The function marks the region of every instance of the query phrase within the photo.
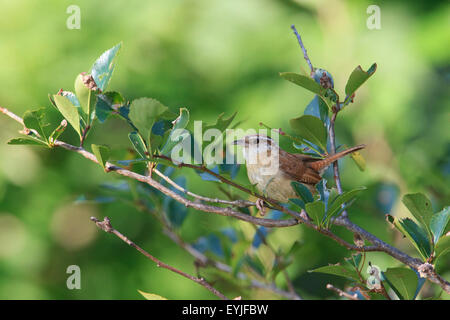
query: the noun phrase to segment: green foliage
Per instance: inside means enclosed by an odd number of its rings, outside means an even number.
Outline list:
[[[95,91],[88,88],[85,84],[83,80],[83,74],[79,74],[75,81],[75,91],[77,99],[79,102],[81,107],[82,113],[84,116],[83,118],[86,124],[89,125],[91,120],[92,114],[95,109],[96,101],[97,100]]]
[[[13,145],[34,145],[43,146],[47,146],[46,143],[40,140],[31,138],[15,138],[8,141],[8,144]]]
[[[436,245],[446,228],[450,219],[449,207],[446,207],[439,212],[433,214],[430,200],[424,195],[420,193],[408,194],[403,197],[403,202],[419,223],[419,224],[408,218],[400,219],[387,214],[388,221],[392,223],[403,235],[409,239],[419,252],[424,260],[425,260],[431,257],[433,252],[437,252],[437,247]]]
[[[181,108],[179,116],[173,121],[173,126],[171,130],[167,141],[161,151],[162,154],[169,155],[169,153],[172,149],[175,146],[186,138],[185,132],[184,130],[189,122],[189,111],[185,108]]]
[[[314,200],[313,196],[310,191],[304,184],[294,181],[290,183],[292,184],[291,185],[296,193],[297,193],[304,203],[307,203],[315,201]]]
[[[115,66],[115,59],[121,47],[121,43],[117,44],[117,45],[106,51],[97,59],[93,65],[91,70],[91,74],[93,77],[98,87],[102,92],[106,90],[113,73]]]
[[[359,277],[357,272],[352,267],[348,266],[344,266],[338,263],[339,264],[325,266],[317,268],[313,270],[308,271],[311,272],[316,272],[329,274],[342,277],[347,278],[354,281],[359,281]]]
[[[366,167],[366,163],[364,158],[361,153],[362,152],[357,151],[350,154],[351,159],[352,159],[361,171],[365,171]]]
[[[151,144],[151,140],[153,135],[152,130],[153,126],[159,119],[164,118],[171,117],[171,113],[169,109],[157,100],[149,98],[140,98],[135,100],[131,103],[130,108],[129,117],[134,126],[139,130],[139,133],[147,144],[149,150],[152,154],[155,149]]]
[[[337,214],[342,211],[342,206],[347,203],[346,209],[349,205],[356,197],[360,192],[367,189],[366,187],[360,187],[358,188],[344,192],[343,193],[336,196],[335,198],[328,202],[327,211],[327,220],[330,220],[329,219]]]
[[[149,154],[147,147],[144,140],[138,132],[130,132],[128,136],[134,148],[140,157],[144,159],[148,158]]]
[[[136,290],[147,300],[168,300],[168,299],[159,295],[150,293],[147,293],[140,290]]]
[[[435,255],[434,260],[437,264],[438,261],[449,253],[450,253],[450,236],[442,236],[436,244],[435,249]]]
[[[324,95],[326,90],[322,87],[315,81],[311,78],[307,76],[294,73],[290,72],[282,72],[284,73],[280,73],[280,76],[285,79],[310,91],[320,96]]]
[[[103,168],[106,172],[106,163],[109,159],[110,153],[109,149],[107,146],[92,144],[91,146],[93,154],[95,155],[97,160],[99,163]]]
[[[325,212],[325,204],[321,201],[316,201],[314,202],[306,203],[305,205],[305,209],[308,214],[312,218],[316,225],[320,226],[321,225],[324,218]]]
[[[345,88],[345,92],[348,97],[351,97],[362,84],[373,75],[377,68],[377,64],[375,63],[366,71],[362,70],[361,66],[356,67],[351,74],[348,80]]]
[[[408,194],[404,196],[402,200],[405,205],[413,215],[416,219],[427,232],[431,242],[432,234],[430,224],[433,214],[432,206],[431,205],[431,201],[424,195],[420,193],[414,194]]]
[[[429,241],[426,233],[423,228],[418,225],[412,220],[408,218],[401,219],[388,215],[387,217],[389,222],[390,222],[406,237],[407,237],[416,248],[421,255],[424,260],[428,258],[431,253],[431,249]]]
[[[64,117],[74,129],[78,134],[81,138],[82,134],[81,130],[80,119],[78,108],[74,105],[72,103],[67,97],[59,95],[53,95],[53,99],[58,109]]]
[[[442,211],[435,213],[432,217],[430,221],[430,228],[433,235],[433,243],[437,244],[439,240],[444,232],[450,220],[450,207],[446,206]]]
[[[394,291],[400,299],[405,300],[410,300],[414,299],[415,295],[418,285],[418,277],[416,273],[412,270],[407,268],[402,268],[388,268],[383,274],[384,277]]]
[[[313,116],[308,115],[304,115],[300,117],[290,120],[290,125],[294,132],[302,138],[318,146],[324,150],[326,150],[327,134],[326,128],[321,120]]]

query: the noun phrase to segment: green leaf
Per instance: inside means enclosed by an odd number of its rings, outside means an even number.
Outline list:
[[[328,114],[329,112],[329,108],[326,102],[321,98],[317,95],[316,95],[307,106],[304,111],[305,116],[306,115],[311,115],[321,119],[324,124],[329,124],[330,119],[329,118]]]
[[[446,206],[443,210],[434,214],[431,219],[430,224],[430,228],[433,234],[434,238],[433,237],[433,242],[436,243],[440,240],[439,239],[445,230],[448,223],[450,219],[450,207]]]
[[[165,118],[166,113],[170,112],[168,108],[158,101],[154,99],[148,98],[140,98],[133,101],[130,106],[129,117],[131,121],[138,130],[142,137],[150,144],[150,140],[153,126],[155,122],[162,118]],[[150,145],[149,149],[153,151]]]
[[[361,261],[362,257],[361,253],[357,253],[359,254],[352,254],[349,258],[345,258],[346,261],[353,267],[357,269],[359,269],[359,268]]]
[[[350,154],[350,156],[354,162],[358,167],[361,171],[365,171],[366,165],[365,159],[359,151],[355,151]]]
[[[234,112],[229,118],[223,118],[223,117],[225,113],[221,113],[218,117],[218,118],[214,124],[206,125],[203,128],[203,132],[210,129],[217,129],[222,132],[226,129],[227,129],[234,119],[237,113],[238,112]]]
[[[303,247],[303,243],[297,240],[293,243],[293,244],[290,249],[287,253],[287,256],[293,256]]]
[[[428,240],[426,232],[418,225],[412,220],[408,218],[400,219],[387,214],[388,221],[394,225],[402,234],[408,238],[418,251],[421,255],[424,260],[428,258],[431,254],[431,248],[429,240]]]
[[[304,203],[313,202],[314,200],[313,196],[310,190],[304,185],[303,184],[296,181],[291,182],[291,184],[292,187],[297,194],[303,201]]]
[[[137,290],[145,299],[150,300],[169,300],[166,298],[156,294],[148,293],[138,290]]]
[[[435,255],[434,259],[435,263],[441,258],[450,253],[450,236],[446,235],[446,236],[441,237],[437,243],[436,242],[435,251]]]
[[[405,205],[417,220],[427,232],[429,241],[432,242],[432,233],[430,227],[430,223],[433,216],[433,212],[431,202],[426,196],[421,193],[416,193],[414,194],[408,194],[404,196],[402,200]]]
[[[144,141],[141,136],[138,132],[133,132],[129,133],[129,138],[134,148],[139,155],[143,158],[148,158],[148,150],[146,146]]]
[[[316,225],[320,226],[322,221],[325,214],[325,204],[321,201],[317,201],[313,202],[307,203],[305,205],[305,209],[309,216],[312,218]]]
[[[40,109],[35,111],[26,111],[23,117],[23,121],[26,128],[36,130],[42,138],[46,141],[48,141],[48,137],[44,128],[44,127],[49,124],[43,124],[45,109],[43,108]]]
[[[88,124],[90,123],[91,117],[92,112],[94,111],[97,99],[95,91],[90,89],[84,84],[83,79],[83,74],[79,74],[75,81],[75,91],[76,95],[81,107],[81,109],[84,113],[86,117],[84,120]]]
[[[113,73],[115,65],[114,60],[121,46],[121,42],[112,48],[106,51],[97,59],[92,67],[91,72],[90,72],[94,79],[98,87],[102,92],[105,91]]]
[[[8,141],[7,144],[12,145],[34,145],[43,146],[47,147],[48,145],[44,142],[37,139],[27,138],[15,138]]]
[[[288,200],[296,206],[302,208],[300,209],[305,209],[305,202],[302,200],[298,198],[291,198]]]
[[[173,127],[170,133],[166,143],[160,152],[163,154],[168,155],[172,148],[185,139],[186,137],[185,131],[181,132],[180,129],[185,129],[189,121],[189,111],[185,108],[180,108],[180,115],[175,119],[173,123]]]
[[[345,92],[348,98],[349,97],[369,78],[373,75],[377,68],[377,64],[375,62],[368,70],[367,72],[362,70],[361,66],[356,67],[351,74],[348,80],[345,88]]]
[[[337,265],[332,265],[320,267],[316,269],[308,271],[309,272],[316,272],[329,274],[344,277],[359,282],[360,280],[357,272],[352,267],[348,266],[343,266],[339,264],[335,264]]]
[[[96,158],[99,163],[103,168],[106,172],[106,163],[109,159],[110,153],[109,149],[107,146],[101,145],[92,144],[91,147],[93,152],[96,157]]]
[[[121,94],[117,92],[111,91],[97,95],[97,102],[95,108],[95,114],[98,120],[102,123],[107,119],[107,117],[115,112],[125,104],[125,100]]]
[[[354,199],[361,191],[366,190],[366,187],[360,187],[349,191],[343,192],[345,193],[340,194],[329,204],[327,212],[327,219],[331,218],[334,215],[340,211],[343,204],[348,202]]]
[[[397,295],[401,300],[410,300],[414,299],[418,284],[418,277],[416,273],[412,270],[408,268],[403,268],[399,267],[397,268],[388,268],[383,274],[385,278],[391,287]]]
[[[326,90],[323,88],[316,82],[311,78],[308,76],[298,74],[290,72],[283,72],[279,74],[283,78],[312,92],[321,96],[323,96]]]
[[[320,147],[324,150],[326,150],[327,136],[327,132],[323,122],[318,118],[314,116],[308,115],[304,115],[300,117],[290,120],[290,124],[294,132],[301,137],[315,144]]]
[[[59,95],[53,95],[53,98],[58,109],[66,120],[67,120],[79,135],[80,139],[82,135],[81,132],[80,122],[80,118],[77,107],[73,105],[69,99],[63,96]]]
[[[246,241],[241,241],[234,245],[232,248],[231,262],[230,265],[232,269],[233,276],[237,275],[243,263],[243,259],[247,250],[250,246],[251,244]]]

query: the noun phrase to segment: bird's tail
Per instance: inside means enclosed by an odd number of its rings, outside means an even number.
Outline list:
[[[345,150],[329,156],[326,158],[321,160],[315,161],[310,164],[310,168],[311,167],[319,172],[327,167],[334,162],[348,154],[355,152],[362,149],[366,147],[367,146],[363,144]]]

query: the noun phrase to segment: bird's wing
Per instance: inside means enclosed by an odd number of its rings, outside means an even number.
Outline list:
[[[316,185],[321,179],[320,173],[309,165],[318,160],[309,156],[301,154],[291,154],[284,151],[282,156],[280,153],[279,161],[280,165],[280,169],[286,176],[295,181],[305,184],[312,185]]]

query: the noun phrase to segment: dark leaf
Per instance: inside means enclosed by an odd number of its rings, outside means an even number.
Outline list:
[[[428,240],[426,232],[418,225],[412,220],[408,218],[403,219],[399,219],[390,215],[387,215],[388,221],[394,225],[401,233],[409,239],[416,248],[421,255],[424,260],[428,258],[431,253],[431,249],[429,240]]]
[[[138,132],[133,132],[129,133],[129,138],[134,148],[141,158],[148,158],[148,151],[146,145],[144,141]]]
[[[304,185],[303,184],[296,181],[292,181],[294,182],[291,182],[291,186],[292,186],[294,190],[299,196],[303,201],[304,203],[313,202],[314,200],[310,190]]]

